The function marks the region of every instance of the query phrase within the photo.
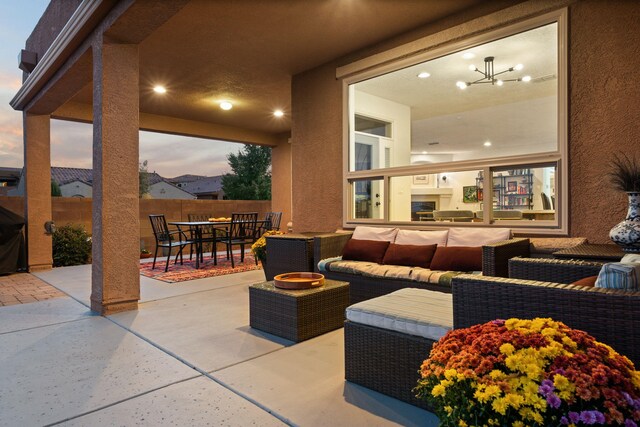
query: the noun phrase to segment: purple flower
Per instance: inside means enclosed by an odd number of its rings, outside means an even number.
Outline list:
[[[570,423],[577,424],[580,420],[580,415],[576,412],[569,412],[568,414],[569,420],[572,422]]]
[[[633,404],[633,408],[636,409],[640,409],[640,399],[634,399]]]
[[[555,389],[552,381],[545,379],[545,381],[544,379],[539,387],[538,392],[545,397],[548,397],[554,390]]]
[[[503,319],[497,319],[490,322],[494,325],[501,326],[503,326],[505,324],[505,320]]]
[[[625,422],[625,427],[637,427],[637,424],[633,421],[629,419],[626,419]]]
[[[552,393],[551,393],[546,397],[547,402],[551,407],[556,409],[560,407],[561,403],[561,402],[560,398],[556,395]]]
[[[568,425],[569,423],[569,421],[567,417],[566,416],[562,416],[564,417],[561,417],[560,422],[563,425]]]
[[[581,421],[585,424],[589,425],[597,423],[596,422],[596,418],[595,411],[582,411],[580,414],[580,421]]]
[[[633,406],[634,405],[634,401],[630,395],[626,392],[623,391],[622,394],[626,401],[629,406]]]
[[[596,422],[600,424],[605,424],[606,419],[605,418],[604,414],[601,412],[596,410],[592,411],[595,413],[596,418]]]
[[[555,374],[564,375],[562,376],[566,375],[566,371],[563,368],[560,368],[556,369],[553,373]]]

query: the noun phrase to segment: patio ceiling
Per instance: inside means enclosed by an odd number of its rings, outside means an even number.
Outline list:
[[[140,43],[140,111],[144,113],[236,127],[274,134],[289,132],[291,125],[291,77],[296,74],[369,46],[481,3],[483,0],[404,0],[400,1],[378,0],[283,0],[265,1],[257,0],[223,1],[192,0]],[[92,105],[92,84],[86,84],[71,100],[72,105]],[[136,26],[138,21],[127,19],[126,11],[117,24],[119,32],[126,33],[125,25]],[[229,111],[222,111],[217,104],[222,100],[232,101],[234,108]],[[151,90],[155,84],[165,86],[168,92],[162,96]],[[285,116],[277,120],[272,114],[275,109],[284,110]]]

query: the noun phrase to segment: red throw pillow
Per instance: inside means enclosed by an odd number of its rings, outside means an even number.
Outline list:
[[[482,271],[482,247],[474,247],[450,246],[448,247],[437,247],[430,266],[430,270],[449,271],[460,271],[464,272],[473,271]]]
[[[576,281],[571,283],[573,285],[583,286],[590,287],[595,287],[596,279],[597,281],[598,276],[589,276]]]
[[[352,238],[348,241],[343,250],[342,260],[367,261],[381,264],[388,246],[389,246],[390,242],[386,241],[362,240]]]
[[[432,259],[437,247],[437,244],[429,245],[410,245],[390,244],[386,251],[383,261],[384,264],[416,267],[429,268]]]

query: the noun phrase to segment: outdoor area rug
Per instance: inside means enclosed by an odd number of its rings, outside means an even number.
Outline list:
[[[217,265],[214,267],[213,258],[205,256],[204,260],[199,269],[195,269],[195,258],[192,260],[188,260],[188,255],[184,260],[184,264],[180,266],[179,259],[177,264],[173,264],[175,256],[174,255],[170,261],[168,272],[164,273],[165,260],[160,261],[156,261],[155,269],[152,270],[152,262],[140,263],[140,271],[141,275],[166,282],[172,283],[217,276],[260,269],[262,264],[256,265],[253,254],[245,254],[244,262],[240,262],[240,254],[234,254],[235,269],[231,267],[231,260],[227,260],[225,254],[218,255]]]

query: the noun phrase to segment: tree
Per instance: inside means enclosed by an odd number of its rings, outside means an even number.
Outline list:
[[[142,198],[144,194],[149,193],[149,182],[147,166],[149,161],[145,160],[139,164],[139,197]]]
[[[236,154],[230,153],[227,158],[233,173],[225,174],[222,178],[222,187],[226,198],[234,200],[269,200],[271,196],[271,148],[262,146],[251,145],[245,144],[243,148]]]
[[[62,197],[61,190],[58,184],[55,180],[51,180],[51,196],[54,197]]]

